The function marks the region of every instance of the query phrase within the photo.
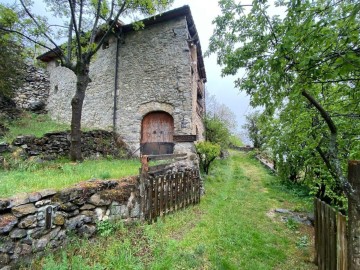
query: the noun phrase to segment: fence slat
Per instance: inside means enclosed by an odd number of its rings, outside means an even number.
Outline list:
[[[346,227],[346,217],[342,215],[339,213],[337,213],[337,258],[338,256],[337,265],[337,269],[339,270],[348,269],[347,262],[347,255],[348,257],[347,250]]]
[[[179,183],[178,174],[175,174],[175,190],[174,188],[175,194],[175,200],[174,211],[177,211],[178,209],[178,197]]]
[[[157,221],[158,211],[158,184],[159,180],[157,176],[155,179],[154,177],[154,185],[155,183],[154,188],[155,193],[154,200],[154,216],[153,218],[155,222]]]
[[[319,216],[318,211],[318,200],[315,196],[314,199],[314,228],[315,244],[314,242],[315,250],[315,256],[314,260],[316,265],[319,265],[318,260],[319,254],[318,256],[319,244],[319,240],[318,229],[319,225],[318,216]]]
[[[153,179],[149,179],[148,196],[148,217],[149,223],[151,223],[153,218],[153,192],[154,186]]]
[[[164,198],[164,177],[162,177],[164,176],[160,177],[160,183],[159,190],[160,194],[159,205],[159,216],[163,216],[163,212],[164,208],[163,210]]]
[[[321,201],[321,213],[320,211],[321,217],[321,232],[320,230],[321,247],[320,252],[321,250],[321,256],[320,258],[321,262],[318,269],[325,270],[324,267],[326,259],[325,241],[326,237],[325,230],[326,232],[325,223],[325,219],[324,217],[325,213],[324,209],[324,205]]]
[[[328,206],[327,207],[330,212],[330,229],[329,227],[330,239],[329,245],[330,251],[330,269],[335,270],[336,270],[337,266],[337,254],[336,235],[336,211],[332,208]]]
[[[318,269],[323,270],[347,270],[347,260],[346,227],[346,217],[324,202],[318,199],[314,199],[315,227],[315,241],[316,255],[315,260],[318,265]]]

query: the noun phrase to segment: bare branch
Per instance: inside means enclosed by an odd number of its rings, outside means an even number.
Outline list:
[[[39,29],[41,29],[41,27],[39,23],[31,13],[26,6],[23,0],[20,0],[21,4],[25,11],[28,16],[29,16]],[[61,51],[60,47],[58,46],[46,32],[42,32],[42,33],[55,47],[57,49],[60,51]]]
[[[81,55],[82,51],[81,47],[80,36],[79,30],[76,23],[75,8],[73,0],[68,0],[68,1],[70,8],[71,12],[71,16],[75,32],[77,43],[77,56],[78,60],[81,60]]]
[[[109,28],[105,33],[101,39],[98,43],[96,48],[92,51],[89,53],[88,57],[90,58],[99,50],[101,46],[112,30],[117,22],[120,15],[124,11],[127,1],[124,1],[121,7],[117,13],[112,23]]]
[[[63,63],[63,57],[61,49],[60,51],[56,49],[51,48],[44,44],[18,31],[4,28],[0,26],[0,30],[6,32],[13,33],[19,35],[36,44],[56,54],[59,59],[60,59],[61,63]]]
[[[89,42],[89,44],[92,44],[94,41],[96,36],[97,30],[98,22],[100,15],[101,5],[101,1],[98,1],[98,5],[97,7],[95,19],[92,30],[91,31],[91,36]]]

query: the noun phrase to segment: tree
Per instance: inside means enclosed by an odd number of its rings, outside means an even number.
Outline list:
[[[204,118],[206,140],[220,145],[222,149],[228,148],[232,138],[232,134],[234,134],[237,126],[235,114],[225,104],[221,104],[217,101],[215,96],[208,93],[204,96],[206,96],[206,115]]]
[[[220,145],[206,141],[198,143],[195,146],[200,159],[200,166],[206,174],[208,174],[211,163],[220,155],[220,149],[221,149]]]
[[[236,131],[237,126],[236,117],[235,113],[228,107],[224,104],[222,104],[217,101],[215,96],[210,94],[211,93],[206,92],[205,96],[206,98],[206,117],[210,119],[217,119],[224,124],[224,125],[228,130],[231,133],[235,133]]]
[[[252,106],[263,106],[265,115],[279,120],[279,126],[284,127],[287,132],[277,132],[286,137],[293,136],[285,145],[295,147],[294,141],[298,142],[296,150],[307,152],[312,148],[312,153],[321,160],[337,186],[352,202],[356,202],[356,215],[349,217],[349,224],[360,224],[360,199],[346,177],[346,158],[359,158],[360,152],[360,122],[359,106],[360,102],[359,88],[360,78],[360,40],[359,31],[360,19],[359,15],[360,3],[351,0],[337,1],[326,0],[314,1],[305,1],[285,0],[277,2],[277,8],[282,10],[282,16],[270,16],[268,1],[253,0],[251,6],[244,6],[232,0],[220,0],[219,3],[223,13],[214,20],[216,28],[210,40],[209,53],[217,51],[218,63],[223,65],[223,74],[235,75],[239,69],[244,69],[246,75],[236,81],[236,86],[250,95]],[[292,121],[299,123],[298,118],[305,121],[294,128]],[[360,237],[352,234],[350,242]],[[353,262],[349,269],[355,269]],[[350,248],[355,246],[349,242]],[[293,132],[295,129],[299,134]]]
[[[51,8],[55,16],[65,19],[70,18],[70,21],[65,22],[61,29],[65,29],[67,37],[67,44],[61,45],[54,40],[56,40],[54,32],[46,20],[35,15],[31,10],[31,6],[27,0],[20,0],[21,6],[28,18],[25,20],[33,22],[34,27],[30,29],[16,28],[1,26],[0,30],[7,32],[15,33],[26,38],[32,42],[41,46],[53,52],[57,57],[61,65],[73,71],[76,76],[76,90],[71,102],[72,109],[71,130],[71,139],[70,156],[71,160],[81,160],[81,118],[83,103],[87,87],[90,81],[89,74],[89,68],[91,60],[97,52],[108,39],[110,35],[116,35],[118,38],[122,30],[119,24],[119,17],[134,12],[148,15],[153,14],[166,8],[171,4],[172,0],[96,0],[89,1],[79,0],[46,0],[47,5]]]
[[[243,128],[247,130],[249,138],[252,142],[254,147],[260,149],[264,143],[265,141],[264,134],[264,130],[262,130],[261,119],[261,115],[259,111],[256,111],[247,115],[246,116],[246,122],[243,126]]]
[[[15,37],[17,36],[4,32],[0,32],[0,99],[8,99],[12,97],[16,87],[20,86],[24,68],[24,62],[23,47],[20,40]],[[0,27],[10,27],[16,23],[19,19],[17,14],[13,10],[13,9],[0,4]]]

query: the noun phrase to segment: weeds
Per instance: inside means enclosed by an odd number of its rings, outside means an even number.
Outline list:
[[[74,163],[65,159],[55,161],[39,162],[35,160],[25,161],[20,162],[16,165],[18,170],[2,171],[0,177],[0,197],[6,197],[23,192],[31,192],[43,189],[59,189],[73,185],[73,184],[95,178],[102,179],[107,179],[111,178],[115,179],[123,177],[137,174],[140,164],[138,160],[108,160],[104,159],[98,160],[87,160],[81,163]]]
[[[297,247],[303,249],[308,247],[309,245],[309,239],[307,235],[302,235],[304,236],[298,237],[296,244]]]
[[[286,223],[286,227],[291,230],[294,231],[298,230],[299,228],[299,223],[296,222],[293,218],[289,217],[288,219],[287,217]]]
[[[83,240],[70,246],[64,251],[67,255],[67,261],[57,255],[52,258],[49,254],[38,267],[34,267],[35,263],[31,269],[41,269],[52,260],[71,269],[75,269],[74,262],[83,268],[90,267],[94,269],[233,269],[279,269],[286,270],[295,269],[302,270],[317,269],[309,261],[309,253],[310,240],[309,236],[297,238],[287,229],[288,224],[268,218],[266,214],[270,209],[281,208],[294,208],[303,204],[304,198],[293,195],[268,185],[270,181],[278,181],[275,177],[270,175],[254,161],[249,159],[245,154],[234,154],[227,160],[217,160],[210,174],[205,178],[206,194],[201,200],[201,204],[172,214],[152,225],[140,224],[129,227],[114,228],[110,222],[102,222],[97,232],[107,237],[99,237],[90,243]],[[289,221],[289,227],[295,226],[293,221]],[[279,202],[276,196],[284,202]],[[82,261],[75,261],[80,257]],[[263,192],[265,186],[267,191]]]

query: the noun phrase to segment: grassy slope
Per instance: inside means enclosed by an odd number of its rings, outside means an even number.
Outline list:
[[[58,252],[56,256],[50,255],[34,262],[30,269],[74,269],[254,269],[317,269],[309,262],[311,251],[309,247],[297,248],[298,238],[311,232],[303,226],[295,230],[281,221],[279,216],[268,216],[269,211],[274,208],[305,209],[309,207],[307,198],[297,196],[290,190],[281,186],[274,177],[269,175],[255,160],[250,159],[246,154],[239,153],[224,161],[218,161],[211,175],[206,178],[207,193],[202,199],[201,204],[167,217],[152,225],[140,225],[130,228],[119,227],[111,236],[92,239],[90,244],[85,240],[76,240],[65,250]],[[108,224],[109,230],[113,228]]]
[[[0,138],[0,141],[5,141],[9,143],[13,141],[17,136],[24,135],[33,135],[37,137],[41,137],[48,132],[69,130],[70,129],[69,125],[64,124],[60,124],[50,119],[49,115],[39,115],[27,112],[23,112],[21,118],[17,120],[7,124],[9,131],[4,138]]]
[[[42,189],[59,189],[70,186],[76,183],[94,178],[106,179],[110,178],[114,179],[137,174],[141,163],[137,160],[87,160],[82,163],[60,162],[50,162],[45,164],[31,163],[19,169],[10,171],[0,171],[0,197],[7,197],[18,193],[38,191]]]
[[[140,164],[138,160],[88,160],[82,163],[71,163],[65,160],[61,160],[50,162],[39,163],[35,160],[29,160],[25,161],[18,157],[16,159],[14,154],[12,154],[13,159],[11,162],[15,164],[16,169],[8,171],[0,170],[0,198],[5,197],[24,192],[29,192],[38,191],[42,189],[59,189],[70,186],[76,183],[93,178],[98,178],[102,179],[109,178],[118,178],[137,174]],[[20,119],[11,122],[6,124],[9,130],[5,137],[0,138],[0,142],[5,141],[9,143],[18,136],[23,135],[32,135],[40,137],[49,132],[69,130],[69,125],[60,124],[50,119],[49,115],[39,115],[27,112],[23,112]]]

